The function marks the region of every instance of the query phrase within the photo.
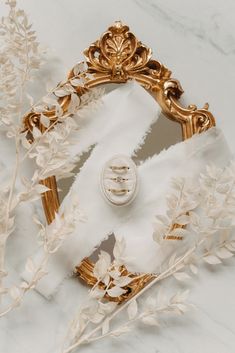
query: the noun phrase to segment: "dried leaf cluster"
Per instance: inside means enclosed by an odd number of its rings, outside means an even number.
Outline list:
[[[189,244],[182,255],[176,250],[169,259],[167,266],[160,273],[156,274],[154,279],[136,295],[120,306],[105,301],[105,295],[114,284],[115,296],[121,295],[125,289],[125,285],[129,280],[124,275],[123,280],[115,282],[115,276],[112,275],[116,260],[115,252],[119,247],[119,258],[121,257],[125,247],[125,241],[116,240],[114,251],[115,262],[111,263],[110,255],[102,250],[95,266],[95,273],[98,279],[96,284],[90,292],[90,302],[82,307],[77,315],[73,320],[69,333],[66,337],[68,342],[63,351],[65,353],[71,352],[82,344],[92,342],[108,336],[116,337],[129,331],[137,321],[146,325],[161,326],[161,316],[172,314],[184,314],[191,305],[186,300],[190,291],[178,292],[170,296],[162,291],[162,280],[171,277],[179,281],[185,282],[198,273],[198,268],[203,262],[212,265],[216,265],[235,255],[235,234],[234,230],[235,210],[235,165],[233,161],[225,169],[221,169],[214,166],[207,166],[205,173],[201,174],[199,182],[182,178],[176,178],[172,180],[172,192],[168,197],[168,208],[165,215],[157,215],[153,240],[159,243],[163,246],[167,246],[169,234],[180,234],[185,240],[189,237]],[[142,297],[153,285],[158,285],[158,297],[149,296],[140,306],[138,298]],[[118,320],[120,312],[127,313],[121,324]],[[84,311],[92,307],[88,316],[86,313],[84,322]],[[100,289],[100,282],[104,282],[106,289]],[[106,304],[108,309],[104,314],[102,307]],[[94,307],[90,306],[92,301]]]
[[[70,157],[70,147],[76,143],[76,133],[79,129],[79,121],[92,112],[100,105],[103,90],[99,89],[89,91],[79,96],[76,90],[76,86],[83,87],[85,82],[84,77],[84,65],[78,63],[74,70],[76,75],[73,79],[61,84],[53,90],[39,102],[34,104],[33,99],[27,92],[29,81],[34,82],[35,73],[43,64],[44,58],[35,34],[24,11],[17,8],[15,0],[13,0],[6,3],[9,7],[9,14],[1,20],[0,31],[0,41],[1,45],[0,58],[0,131],[2,138],[9,139],[14,147],[15,161],[11,175],[3,179],[0,190],[0,291],[1,302],[0,316],[3,316],[21,303],[26,292],[35,287],[41,278],[46,275],[46,266],[49,259],[62,245],[64,240],[71,234],[74,229],[76,222],[84,221],[84,217],[79,208],[78,201],[71,195],[70,208],[56,214],[54,223],[49,226],[44,225],[35,217],[34,222],[39,226],[38,239],[38,244],[44,251],[40,264],[35,264],[30,258],[26,260],[25,269],[32,275],[29,283],[24,282],[8,287],[4,285],[4,280],[8,275],[5,269],[5,250],[9,236],[14,234],[16,226],[15,216],[20,205],[27,202],[34,202],[42,197],[40,196],[50,189],[41,184],[41,180],[53,175],[58,179],[70,176],[79,156]],[[41,129],[38,124],[32,125],[32,137],[30,142],[27,133],[23,133],[22,118],[29,107],[34,112],[39,114]],[[29,176],[22,173],[25,161],[30,161],[35,166],[33,174]],[[70,102],[67,110],[63,111],[58,101],[62,96],[69,96]],[[53,121],[44,113],[51,109],[57,114]]]

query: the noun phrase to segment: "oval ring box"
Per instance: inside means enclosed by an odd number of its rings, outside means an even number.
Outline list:
[[[138,182],[137,169],[135,164],[131,158],[127,156],[123,155],[116,155],[107,161],[104,166],[101,173],[100,180],[101,189],[104,196],[107,201],[113,205],[119,206],[128,205],[133,201],[136,196],[138,188]]]

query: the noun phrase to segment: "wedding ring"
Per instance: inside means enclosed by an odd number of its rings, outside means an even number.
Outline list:
[[[122,183],[129,180],[128,178],[124,178],[120,176],[115,177],[109,179],[112,180],[118,183]]]
[[[113,194],[120,195],[127,194],[125,193],[130,192],[130,190],[126,189],[109,189],[107,190],[113,193]]]
[[[111,168],[113,172],[118,173],[122,173],[127,172],[130,168],[127,166],[110,166],[110,170]]]

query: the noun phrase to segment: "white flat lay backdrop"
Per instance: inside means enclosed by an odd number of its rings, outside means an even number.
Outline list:
[[[183,101],[187,104],[195,104],[202,107],[205,102],[210,102],[210,108],[217,120],[217,125],[222,128],[232,150],[235,151],[235,123],[233,114],[235,67],[235,4],[233,0],[187,0],[172,1],[168,0],[110,0],[68,0],[22,0],[18,3],[26,10],[38,34],[40,42],[50,49],[53,75],[52,84],[63,79],[70,68],[78,61],[83,60],[82,51],[116,20],[121,20],[129,25],[138,38],[153,49],[154,57],[171,69],[175,78],[179,79],[185,91]],[[191,290],[190,301],[196,305],[197,309],[190,312],[184,317],[165,323],[164,328],[159,330],[140,327],[116,341],[109,339],[81,348],[80,352],[115,353],[125,352],[172,353],[235,353],[235,284],[234,261],[230,260],[212,272],[205,267],[189,284]],[[52,353],[61,352],[58,348],[74,309],[85,297],[87,289],[75,280],[67,279],[53,300],[47,301],[36,292],[29,294],[22,307],[0,321],[0,353]],[[0,5],[0,14],[5,12],[3,1]]]

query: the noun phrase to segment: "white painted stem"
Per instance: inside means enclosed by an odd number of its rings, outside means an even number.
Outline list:
[[[156,277],[139,292],[129,300],[122,305],[115,311],[111,314],[109,318],[108,317],[109,322],[128,306],[132,301],[137,299],[144,293],[154,285],[161,280],[166,278],[176,272],[181,268],[185,266],[185,265],[184,261],[194,252],[198,245],[201,245],[204,240],[203,240],[198,244],[197,244],[185,254],[174,264],[169,268]],[[75,343],[63,351],[63,353],[69,353],[76,348],[93,336],[97,332],[102,329],[103,321],[102,322],[102,323],[96,327],[96,328],[86,335],[85,335],[79,340]],[[99,337],[102,338],[102,336]]]

